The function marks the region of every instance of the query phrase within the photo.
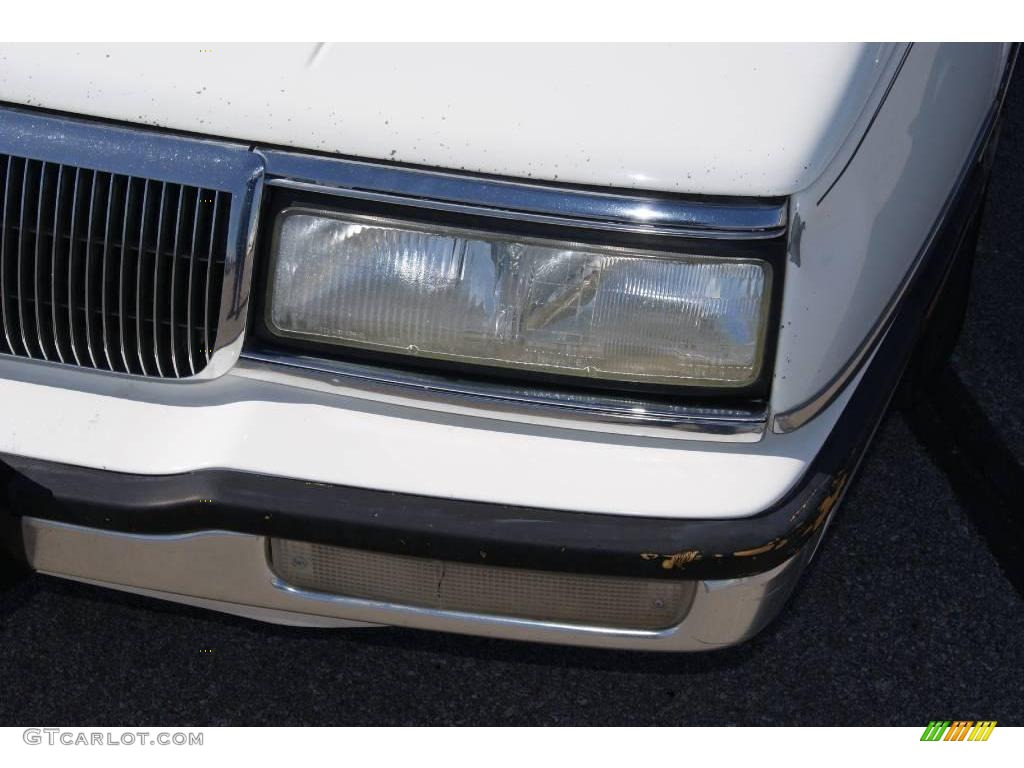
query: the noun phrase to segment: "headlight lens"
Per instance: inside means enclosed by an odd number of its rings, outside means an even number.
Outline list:
[[[763,356],[771,274],[769,264],[755,260],[639,251],[524,238],[293,208],[283,212],[278,223],[268,315],[269,326],[276,334],[398,354],[599,379],[674,385],[744,386],[756,381]]]

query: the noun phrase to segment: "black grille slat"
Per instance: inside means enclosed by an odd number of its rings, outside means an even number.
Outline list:
[[[112,176],[109,181],[106,198],[106,209],[105,213],[98,285],[100,296],[99,301],[101,309],[100,324],[100,334],[102,341],[104,359],[109,370],[115,370],[110,350],[108,320],[110,316],[108,312],[108,302],[110,283],[109,263],[110,259],[111,244],[110,231],[117,198],[115,180]]]
[[[22,170],[22,193],[20,203],[16,264],[17,268],[17,293],[18,327],[25,355],[31,358],[34,356],[28,342],[23,298],[26,292],[25,271],[25,256],[24,252],[26,247],[23,236],[25,224],[26,210],[30,197],[31,161],[25,161]]]
[[[68,251],[67,256],[67,281],[66,281],[68,301],[68,332],[71,351],[77,365],[82,366],[82,360],[79,353],[78,341],[76,337],[76,324],[70,297],[75,296],[73,275],[76,261],[77,241],[77,233],[79,222],[80,185],[81,169],[76,168],[71,198],[71,208]],[[56,274],[53,279],[56,281]]]
[[[220,192],[214,192],[212,206],[212,220],[210,228],[210,249],[207,262],[207,273],[205,285],[203,334],[205,359],[208,364],[211,356],[211,335],[210,331],[211,305],[210,293],[214,282],[211,272],[211,266],[213,262],[213,253],[214,239],[217,229],[220,206]]]
[[[218,325],[227,245],[227,219],[232,196],[205,188],[0,153],[0,325],[0,353],[136,375],[182,378],[197,374],[208,364]]]
[[[185,204],[184,188],[180,186],[175,214],[175,224],[170,273],[169,303],[171,320],[169,331],[169,345],[172,367],[176,377],[181,375],[178,363],[177,342],[175,331],[175,324],[176,308],[178,304],[177,297],[177,287],[178,259],[182,228],[182,215]]]
[[[87,219],[87,233],[84,251],[83,276],[84,292],[84,312],[82,319],[87,352],[93,368],[98,368],[93,342],[93,330],[94,324],[91,319],[90,305],[93,287],[92,272],[93,235],[96,212],[97,186],[99,172],[92,172],[91,179]]]
[[[136,286],[135,305],[136,343],[138,360],[143,375],[148,375],[146,360],[150,354],[143,352],[144,336],[142,314],[143,291],[145,270],[144,265],[146,254],[145,241],[146,243],[147,225],[151,218],[149,214],[150,200],[150,180],[147,179],[144,183],[139,239],[136,263]]]
[[[57,358],[61,363],[66,362],[62,346],[64,339],[58,320],[58,297],[57,293],[59,282],[55,277],[64,271],[57,268],[63,243],[60,234],[62,230],[62,205],[64,194],[65,180],[64,165],[58,165],[53,218],[53,234],[51,238],[50,271],[50,288],[51,300],[50,305],[51,311],[50,316],[53,342]]]
[[[34,240],[34,256],[32,274],[32,287],[35,298],[34,310],[35,338],[40,354],[45,361],[50,359],[45,338],[45,330],[41,315],[40,292],[45,279],[40,279],[40,273],[44,263],[42,254],[48,250],[43,225],[45,213],[48,209],[47,182],[48,163],[42,162],[40,166],[38,190],[36,209],[36,230],[37,234]]]
[[[3,206],[0,210],[0,323],[3,327],[6,350],[1,350],[9,354],[14,354],[14,346],[11,335],[11,325],[8,320],[7,307],[7,273],[8,261],[7,257],[8,235],[8,216],[10,209],[10,191],[14,167],[14,157],[8,157],[5,166],[5,172],[3,184]]]
[[[126,251],[127,247],[129,227],[132,219],[132,199],[133,179],[129,176],[125,189],[124,212],[122,219],[122,231],[117,274],[118,286],[117,294],[118,298],[118,312],[117,316],[118,334],[121,361],[127,374],[133,372],[128,360],[128,345],[126,337],[125,321],[126,317],[125,302],[126,298],[125,283]]]
[[[163,244],[165,228],[167,185],[161,184],[160,202],[157,217],[157,235],[155,252],[153,262],[153,271],[152,316],[155,320],[159,315],[159,280],[161,265],[161,249]],[[158,324],[154,321],[152,325],[153,337],[153,357],[158,375],[163,376],[163,368],[161,358],[159,332]]]
[[[202,211],[203,197],[202,190],[198,190],[195,200],[188,272],[185,296],[186,306],[186,335],[187,355],[191,374],[195,374],[195,356],[193,340],[195,333],[195,327],[193,323],[193,307],[195,300],[193,288],[199,227]]]

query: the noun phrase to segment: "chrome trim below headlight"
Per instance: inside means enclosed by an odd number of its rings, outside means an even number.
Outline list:
[[[445,411],[458,407],[476,411],[476,415],[491,415],[530,423],[562,425],[575,421],[581,425],[600,425],[603,431],[736,442],[758,442],[765,431],[768,418],[767,409],[726,409],[657,402],[636,398],[593,393],[582,390],[569,393],[548,389],[455,379],[449,377],[262,350],[245,350],[234,371],[237,375],[299,387],[316,388],[344,388],[372,400],[403,401],[414,407]]]

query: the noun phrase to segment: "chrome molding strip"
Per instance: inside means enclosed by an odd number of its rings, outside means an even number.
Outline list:
[[[776,433],[787,433],[800,428],[825,410],[868,361],[888,330],[897,309],[931,247],[950,211],[957,194],[975,163],[980,162],[990,147],[995,131],[996,123],[1016,61],[1018,47],[1010,52],[998,93],[969,154],[969,160],[962,168],[952,189],[915,259],[885,309],[849,360],[825,386],[802,404],[785,412],[778,412],[774,415],[772,431]]]
[[[282,151],[256,149],[265,161],[269,185],[407,206],[557,225],[651,234],[705,238],[756,239],[774,238],[784,233],[788,219],[787,199],[725,201],[682,199],[676,197],[626,193],[619,194],[477,176],[307,155]]]
[[[805,546],[800,553],[765,573],[737,579],[698,581],[689,611],[680,624],[663,630],[639,630],[538,621],[505,616],[455,612],[337,596],[297,589],[280,581],[270,567],[265,537],[220,531],[161,536],[132,534],[99,530],[28,517],[21,519],[25,555],[30,565],[39,572],[190,604],[202,604],[261,619],[282,618],[289,623],[323,627],[329,620],[392,625],[499,638],[597,647],[667,651],[709,650],[742,642],[757,633],[778,613],[790,594],[815,547]]]
[[[308,382],[352,388],[372,399],[398,397],[408,400],[410,405],[448,411],[452,406],[481,409],[495,415],[509,414],[521,421],[544,423],[553,420],[630,427],[621,431],[639,433],[637,428],[650,427],[658,429],[647,434],[668,434],[705,439],[718,438],[736,442],[757,442],[767,427],[767,411],[713,408],[652,402],[646,400],[577,391],[569,393],[546,389],[458,380],[447,377],[290,354],[245,350],[234,372],[238,375],[300,387]]]
[[[246,145],[177,136],[147,130],[41,113],[14,107],[0,106],[0,152],[45,162],[226,192],[232,196],[218,330],[211,361],[198,375],[177,381],[214,378],[226,372],[237,360],[246,323],[255,239],[255,227],[263,180],[263,160]],[[96,374],[137,379],[139,375],[91,369]]]

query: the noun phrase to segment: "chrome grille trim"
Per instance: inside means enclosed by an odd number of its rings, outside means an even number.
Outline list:
[[[0,354],[93,369],[110,374],[180,379],[217,377],[237,361],[248,308],[256,210],[262,189],[263,160],[244,145],[185,138],[0,106],[0,167],[3,209],[0,218]]]
[[[140,180],[133,176],[75,168],[75,174],[90,173],[88,220],[83,244],[62,212],[69,166],[10,155],[6,165],[12,174],[21,173],[25,194],[19,205],[16,248],[12,254],[4,247],[5,301],[17,301],[18,317],[5,316],[5,343],[0,346],[0,353],[68,364],[73,354],[77,365],[126,374],[136,374],[135,357],[143,372],[150,361],[160,377],[183,378],[202,370],[209,361],[202,345],[192,342],[209,337],[209,328],[191,324],[193,295],[184,283],[186,259],[191,273],[198,257],[207,263],[203,273],[211,283],[202,287],[206,295],[217,292],[223,276],[226,231],[210,226],[214,215],[201,210],[205,200],[213,200],[212,193],[200,187],[162,183],[165,205],[158,209],[157,239],[152,248],[153,301],[148,315],[138,296],[131,302],[125,272],[133,267],[140,277],[146,274],[145,260],[151,246],[143,237],[148,214],[131,204]],[[130,361],[126,325],[132,319],[137,329],[151,328],[152,348],[134,344]],[[64,335],[57,320],[67,304],[70,350],[64,354]],[[59,267],[65,252],[68,256],[68,290],[66,295],[57,292],[66,272]],[[205,256],[197,256],[196,242],[201,237],[208,245]],[[9,216],[5,216],[4,239],[11,239]],[[142,310],[133,317],[127,315],[130,302]],[[6,342],[7,336],[20,336],[22,346]],[[6,205],[11,208],[16,202],[8,193]],[[77,198],[69,202],[73,210],[81,203]],[[10,280],[12,266],[17,270],[16,281]],[[74,258],[81,247],[85,258]],[[174,232],[162,231],[171,224]]]

